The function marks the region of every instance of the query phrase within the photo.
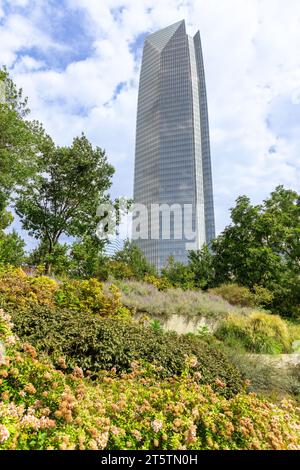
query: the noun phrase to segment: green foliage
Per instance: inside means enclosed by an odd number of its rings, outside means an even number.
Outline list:
[[[26,275],[21,269],[9,268],[5,267],[5,269],[0,272],[0,307],[4,308],[8,311],[13,311],[29,308],[33,305],[54,305],[54,294],[58,286],[56,282],[46,277],[31,277]]]
[[[188,265],[185,265],[179,262],[175,262],[173,257],[170,257],[167,266],[162,269],[161,272],[162,275],[171,285],[175,287],[179,287],[185,290],[194,288],[194,277],[193,273]]]
[[[279,316],[271,315],[261,312],[253,312],[251,315],[243,317],[244,316],[231,315],[225,320],[221,322],[215,333],[216,337],[224,342],[229,346],[235,348],[242,348],[248,352],[257,353],[276,354],[290,352],[291,348],[291,340],[287,325]]]
[[[206,325],[202,327],[198,328],[197,335],[200,339],[205,340],[209,342],[211,340],[212,334]]]
[[[108,276],[108,261],[103,254],[104,242],[98,239],[94,236],[90,236],[86,235],[80,240],[73,243],[70,253],[71,263],[71,268],[68,270],[71,276],[82,278],[87,278],[96,277],[102,280],[106,280]]]
[[[246,307],[251,307],[266,306],[270,304],[273,299],[273,294],[266,289],[260,286],[254,286],[253,291],[246,287],[235,284],[223,284],[219,286],[210,290],[211,293],[221,296],[223,298],[233,305],[238,305]]]
[[[69,280],[59,283],[45,276],[28,276],[20,269],[9,269],[5,268],[0,274],[0,307],[4,308],[8,311],[13,312],[21,311],[23,316],[24,311],[39,306],[46,306],[53,309],[57,307],[79,312],[84,316],[91,314],[103,316],[113,316],[117,315],[124,318],[130,317],[130,312],[122,304],[120,300],[120,291],[113,285],[109,288],[107,292],[104,292],[102,283],[96,279],[82,280]]]
[[[254,285],[252,293],[253,293],[254,303],[255,306],[267,307],[271,305],[274,299],[274,294],[269,290],[261,286],[257,285]]]
[[[109,275],[109,259],[103,255],[104,242],[93,236],[88,235],[70,245],[58,243],[50,249],[49,244],[47,240],[41,242],[37,248],[27,257],[27,265],[36,266],[42,265],[51,267],[53,273],[58,276],[68,276],[72,278],[77,278],[86,279],[94,277],[105,281]]]
[[[108,278],[110,274],[114,279],[121,280],[134,279],[135,277],[133,270],[127,262],[115,260],[110,260],[107,264],[107,278]]]
[[[291,341],[299,341],[300,339],[300,324],[298,321],[297,323],[293,322],[289,322],[287,323],[289,332],[291,339]]]
[[[69,375],[65,371],[65,360],[62,356],[58,361],[61,370],[57,370],[28,343],[16,343],[16,339],[12,333],[10,319],[0,311],[0,340],[6,345],[6,356],[0,366],[0,392],[1,400],[0,449],[27,450],[75,450],[94,449],[145,450],[160,449],[164,450],[261,449],[294,450],[300,448],[299,417],[292,403],[286,399],[277,405],[242,392],[229,399],[220,394],[225,384],[218,378],[215,382],[218,392],[213,392],[211,386],[199,385],[199,377],[185,372],[182,376],[158,380],[156,371],[153,367],[134,364],[131,373],[118,376],[113,373],[102,372],[93,383],[78,366]],[[191,368],[195,363],[195,358],[187,358]]]
[[[70,270],[71,264],[71,260],[68,253],[70,247],[66,244],[57,243],[51,251],[47,240],[41,242],[37,248],[33,250],[27,258],[27,264],[31,266],[44,266],[44,270],[42,274],[45,274],[46,266],[51,266],[53,272],[57,275],[62,275],[66,274]]]
[[[260,286],[269,290],[273,295],[271,307],[276,311],[292,317],[299,316],[300,294],[299,265],[300,255],[299,235],[300,231],[300,196],[295,191],[287,190],[280,185],[262,205],[255,206],[251,205],[250,200],[245,196],[238,198],[236,207],[231,210],[232,224],[226,228],[223,232],[212,244],[214,255],[214,263],[217,284],[232,282],[248,287],[252,289],[256,286]]]
[[[254,297],[251,291],[246,287],[240,286],[236,284],[223,284],[219,286],[210,290],[211,293],[220,296],[226,300],[233,305],[238,305],[248,307],[252,307],[256,306]]]
[[[230,363],[223,354],[196,338],[191,338],[173,333],[165,333],[160,330],[138,324],[138,323],[110,318],[102,319],[98,316],[84,315],[83,312],[55,310],[47,308],[36,307],[14,315],[14,321],[17,334],[40,350],[57,357],[62,356],[66,357],[66,362],[69,368],[77,366],[95,373],[113,368],[120,372],[130,372],[134,361],[141,360],[158,366],[157,372],[159,376],[164,377],[180,375],[184,372],[186,365],[186,357],[196,357],[196,363],[192,371],[200,373],[199,378],[201,383],[210,384],[215,388],[215,380],[219,377],[225,384],[223,392],[227,395],[231,395],[241,390],[242,380],[236,369]]]
[[[91,279],[87,280],[76,280],[66,281],[55,291],[54,302],[57,307],[67,309],[85,314],[97,314],[103,316],[110,316],[117,315],[119,310],[122,306],[120,299],[120,292],[114,285],[110,286],[110,295],[106,295],[103,291],[102,284],[96,279]]]
[[[12,213],[4,209],[1,211],[0,212],[0,234],[2,235],[4,230],[8,228],[10,226],[13,221],[13,218]]]
[[[196,251],[190,251],[188,254],[189,264],[189,268],[193,274],[194,282],[195,286],[202,289],[206,289],[214,285],[215,279],[214,258],[208,246],[205,244],[202,250]]]
[[[281,274],[282,275],[280,280],[271,284],[270,289],[274,295],[274,299],[271,306],[272,310],[275,311],[285,317],[294,320],[300,320],[300,278],[297,272],[295,273],[287,271]]]
[[[151,321],[150,325],[153,331],[157,331],[161,332],[163,329],[163,328],[159,320],[156,319]]]
[[[146,274],[156,275],[155,268],[150,265],[147,260],[143,253],[135,243],[127,240],[124,245],[123,249],[119,251],[114,255],[113,260],[114,261],[121,264],[115,265],[111,263],[111,267],[116,278],[120,279],[124,279],[134,277],[135,279],[142,280]],[[118,268],[121,270],[118,276]]]
[[[0,205],[0,215],[6,205],[11,193],[17,184],[23,183],[32,173],[35,167],[37,151],[37,135],[42,132],[40,126],[35,122],[29,122],[24,119],[29,112],[27,105],[27,100],[22,97],[22,90],[17,90],[6,69],[0,69],[0,86],[4,88],[4,101],[0,100]]]
[[[105,152],[98,148],[94,149],[86,137],[82,136],[75,138],[71,147],[56,147],[51,141],[43,147],[39,171],[25,186],[18,191],[18,198],[16,202],[16,211],[20,218],[24,229],[28,230],[30,234],[43,241],[47,241],[49,255],[53,255],[54,249],[62,235],[81,237],[95,233],[97,225],[101,219],[97,216],[97,209],[100,203],[108,198],[103,194],[111,185],[111,177],[114,171],[112,166],[108,164]],[[51,262],[46,262],[46,271],[50,274],[52,267]]]
[[[144,282],[150,284],[154,286],[160,291],[164,291],[173,287],[172,285],[167,278],[163,277],[159,277],[151,275],[146,274],[144,278]]]
[[[24,252],[25,243],[17,233],[15,230],[10,233],[3,233],[2,234],[0,230],[0,263],[4,264],[8,264],[16,266],[20,266],[23,262],[25,258],[25,250]]]

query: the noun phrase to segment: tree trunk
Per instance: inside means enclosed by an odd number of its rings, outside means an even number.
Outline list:
[[[49,258],[46,260],[45,267],[45,273],[47,276],[51,276],[52,272],[52,263],[53,245],[52,240],[49,240],[49,245],[48,254]]]
[[[47,261],[45,264],[45,273],[47,276],[51,276],[52,272],[52,262]]]

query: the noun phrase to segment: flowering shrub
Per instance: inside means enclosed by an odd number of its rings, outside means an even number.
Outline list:
[[[270,354],[286,352],[290,352],[291,346],[291,342],[288,327],[286,323],[279,316],[271,315],[261,312],[253,312],[251,315],[243,317],[244,316],[231,315],[219,325],[215,333],[216,336],[230,346],[240,346],[247,351],[257,353],[270,353]]]
[[[0,367],[0,449],[79,449],[123,449],[161,449],[165,450],[182,449],[279,449],[300,449],[300,427],[299,410],[290,402],[286,400],[276,405],[243,392],[229,399],[219,394],[225,385],[221,379],[216,379],[217,392],[213,392],[211,385],[200,385],[190,373],[188,368],[195,366],[195,357],[186,357],[186,369],[182,376],[158,380],[152,366],[132,364],[132,372],[117,377],[114,370],[101,373],[97,381],[91,381],[78,366],[69,374],[56,370],[50,363],[40,359],[36,350],[29,343],[19,343],[16,337],[14,345],[6,339],[13,337],[9,318],[0,312],[0,338],[7,346],[5,361]]]

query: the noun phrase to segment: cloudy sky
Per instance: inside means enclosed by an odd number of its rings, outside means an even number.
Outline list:
[[[29,98],[32,117],[43,122],[46,129],[59,145],[69,145],[74,137],[84,131],[93,144],[105,148],[116,170],[112,192],[113,196],[132,196],[137,92],[144,35],[186,18],[188,33],[193,34],[200,28],[203,45],[208,92],[217,232],[221,231],[229,221],[229,209],[240,194],[247,194],[255,202],[261,202],[279,183],[299,191],[300,183],[300,1],[296,0],[152,0],[0,0],[0,63],[8,66],[14,79]]]

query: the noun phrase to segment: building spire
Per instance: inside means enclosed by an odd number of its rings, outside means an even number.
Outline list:
[[[146,39],[148,42],[161,52],[165,47],[180,27],[181,26],[183,25],[184,29],[184,33],[185,31],[185,20],[182,20],[178,22],[165,28],[157,32],[150,34]]]

